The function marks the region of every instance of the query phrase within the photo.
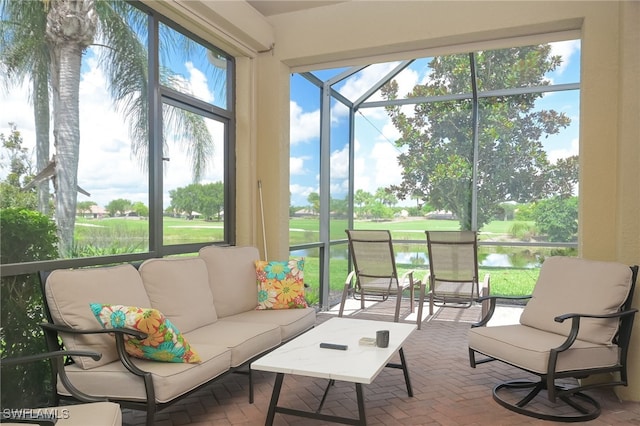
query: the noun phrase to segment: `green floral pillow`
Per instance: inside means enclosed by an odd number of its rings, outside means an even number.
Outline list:
[[[130,328],[146,333],[148,337],[142,340],[134,338],[128,338],[125,343],[125,351],[133,357],[158,361],[181,363],[197,363],[201,361],[199,355],[192,349],[179,330],[157,309],[149,308],[142,308],[129,306],[91,303],[90,307],[95,316],[104,328]]]
[[[258,310],[269,310],[299,308],[304,308],[308,307],[304,295],[304,259],[294,259],[287,261],[255,261],[258,290]]]

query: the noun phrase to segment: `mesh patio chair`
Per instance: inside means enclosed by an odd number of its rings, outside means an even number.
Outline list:
[[[424,290],[421,280],[414,279],[414,271],[411,270],[405,273],[399,279],[395,261],[395,257],[391,235],[388,230],[346,230],[349,242],[349,248],[353,262],[353,270],[346,279],[340,307],[339,316],[343,315],[346,301],[350,294],[357,300],[361,300],[361,309],[365,310],[365,301],[386,301],[390,295],[396,295],[396,303],[394,321],[398,323],[400,313],[403,291],[408,289],[410,293],[410,311],[414,310],[415,288]],[[421,325],[421,308],[417,319],[418,329]]]
[[[529,299],[517,324],[510,325],[486,326],[496,306],[496,297],[490,297],[489,313],[478,323],[473,325],[469,333],[469,357],[471,368],[481,363],[498,360],[538,377],[538,380],[523,379],[503,382],[493,388],[493,399],[507,409],[528,416],[545,420],[568,422],[588,421],[597,418],[601,411],[599,402],[584,391],[605,386],[624,386],[628,385],[627,362],[634,317],[638,310],[631,307],[639,266],[630,267],[621,263],[598,261],[567,257],[549,257],[544,262],[532,294],[518,299]],[[595,374],[595,380],[586,379]],[[476,360],[477,354],[484,355]]]
[[[429,263],[429,314],[433,315],[433,306],[446,307],[467,308],[473,305],[476,298],[489,295],[490,283],[490,275],[486,274],[480,289],[478,276],[477,241],[477,233],[473,231],[426,231]],[[483,306],[483,315],[487,306],[486,302]],[[425,302],[421,299],[420,304]]]
[[[67,405],[55,407],[33,408],[5,407],[0,413],[0,424],[28,424],[66,426],[84,426],[89,425],[102,426],[120,426],[122,422],[122,416],[120,407],[117,403],[110,402],[105,398],[99,398],[87,395],[75,388],[64,374],[60,378],[66,389],[80,401],[86,402],[81,404]],[[95,360],[99,360],[101,356],[98,352],[75,350],[73,351],[55,351],[20,357],[1,359],[0,364],[3,369],[18,365],[47,360],[58,365],[58,371],[63,371],[64,358],[72,356],[83,357],[90,357]],[[19,388],[11,391],[20,392]]]

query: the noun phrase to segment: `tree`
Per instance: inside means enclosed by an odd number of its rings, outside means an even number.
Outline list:
[[[104,69],[114,102],[122,112],[129,127],[133,149],[143,165],[147,164],[148,135],[147,122],[148,108],[146,104],[148,64],[146,46],[142,44],[136,31],[144,31],[146,15],[127,2],[116,0],[45,0],[39,1],[3,0],[1,4],[3,27],[0,49],[0,63],[6,72],[2,74],[5,85],[20,84],[25,77],[31,77],[36,133],[38,171],[49,165],[49,92],[52,96],[54,145],[56,153],[54,181],[55,199],[55,214],[61,254],[68,254],[72,248],[77,198],[77,178],[80,140],[79,125],[79,87],[82,56],[97,38],[102,46],[99,62]],[[165,126],[179,126],[181,137],[193,162],[194,180],[198,180],[208,164],[212,148],[212,139],[201,116],[178,109],[166,107],[169,112],[164,122]],[[165,69],[160,78],[170,87],[179,83]],[[48,193],[43,184],[39,187],[41,211],[44,211]],[[171,44],[172,40],[166,38],[163,43]]]
[[[536,203],[533,214],[538,230],[542,233],[548,236],[549,241],[556,242],[564,242],[575,241],[578,229],[578,201],[577,197],[570,197],[556,196]]]
[[[512,96],[497,96],[479,100],[477,182],[477,221],[479,229],[493,217],[499,204],[508,201],[522,203],[542,199],[561,190],[551,182],[554,176],[563,176],[563,192],[568,183],[577,181],[577,170],[566,164],[561,164],[554,169],[547,158],[541,140],[548,135],[557,133],[571,122],[565,114],[550,110],[535,109],[535,103],[543,94],[532,93]],[[398,160],[403,169],[401,185],[392,186],[391,190],[400,198],[420,196],[436,209],[452,211],[460,220],[462,229],[471,229],[473,171],[474,163],[472,100],[419,103],[414,106],[414,115],[408,115],[398,106],[388,106],[387,110],[394,124],[402,134],[395,144],[404,149]],[[485,78],[479,79],[480,91],[517,87],[541,86],[549,83],[543,76],[560,65],[560,57],[550,55],[550,45],[540,45],[480,52],[476,53],[476,74]],[[469,55],[452,55],[433,58],[431,65],[433,71],[427,83],[415,86],[408,97],[431,97],[444,94],[472,92],[469,61]],[[393,81],[383,87],[383,94],[388,99],[397,99],[398,83]]]
[[[149,215],[149,208],[143,203],[139,201],[137,201],[132,204],[130,209],[138,215],[138,216],[143,217],[148,217]]]
[[[193,212],[197,211],[202,190],[202,186],[198,184],[191,184],[185,187],[181,187],[168,191],[171,199],[171,205],[176,212],[181,213],[186,213],[190,218],[193,214]]]
[[[307,200],[309,202],[310,208],[314,213],[318,213],[320,209],[320,197],[318,193],[314,192],[313,192],[308,195]]]
[[[366,217],[369,213],[369,206],[374,198],[371,194],[361,189],[355,190],[354,198],[354,202],[356,209],[357,216],[362,217]]]
[[[132,208],[132,201],[125,199],[116,199],[109,202],[104,208],[109,212],[110,216],[114,217],[119,215],[123,215]]]
[[[38,206],[34,190],[23,191],[22,188],[33,178],[30,156],[28,151],[23,145],[23,141],[20,133],[14,123],[9,123],[12,130],[10,135],[6,136],[0,133],[0,169],[6,169],[7,174],[4,180],[0,184],[0,208],[7,208],[14,207],[19,208],[34,209]]]
[[[217,221],[221,220],[221,216],[224,209],[224,186],[222,182],[215,182],[217,183],[212,183],[201,185],[201,189],[198,204],[198,210],[208,218],[212,219],[215,215]]]
[[[91,213],[91,209],[92,207],[97,205],[98,204],[92,201],[83,201],[77,203],[77,209],[80,214],[83,215],[86,213]]]

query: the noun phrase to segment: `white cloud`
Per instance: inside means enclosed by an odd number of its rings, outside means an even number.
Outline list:
[[[565,149],[549,150],[547,155],[550,162],[553,163],[557,162],[558,159],[565,158],[576,155],[578,155],[579,151],[579,141],[576,137],[576,139],[572,139],[570,149]]]
[[[189,83],[190,88],[192,93],[200,99],[210,103],[214,103],[214,95],[210,90],[208,84],[206,75],[201,71],[199,69],[195,68],[192,62],[188,61],[185,65],[190,76]]]
[[[558,55],[562,57],[562,62],[556,70],[557,74],[562,74],[568,66],[572,57],[572,55],[580,50],[580,40],[570,40],[566,41],[551,43],[551,55]]]
[[[309,157],[290,157],[290,175],[301,175],[305,173],[305,169],[304,164],[305,160]]]
[[[297,184],[290,184],[290,192],[292,196],[292,199],[302,199],[306,201],[307,197],[313,192],[318,193],[319,191],[317,187],[305,186]],[[294,200],[293,204],[297,204]]]
[[[320,130],[320,111],[316,110],[311,112],[303,112],[302,108],[295,102],[291,100],[290,105],[290,143],[293,145],[303,142],[319,138]]]
[[[337,150],[332,152],[330,156],[331,180],[344,179],[348,178],[349,166],[349,148],[347,144],[341,150]]]

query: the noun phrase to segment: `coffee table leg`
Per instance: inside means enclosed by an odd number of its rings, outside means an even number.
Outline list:
[[[364,401],[362,385],[361,383],[355,383],[358,408],[359,416],[359,424],[363,426],[367,424],[365,409],[365,405]]]
[[[403,348],[399,348],[399,354],[404,375],[406,385],[408,394],[409,397],[413,397],[412,387],[410,382],[409,373],[408,369],[403,350]]]
[[[273,424],[276,408],[279,398],[284,376],[284,373],[277,373],[271,398],[267,416],[265,423],[266,426],[270,426]]]

